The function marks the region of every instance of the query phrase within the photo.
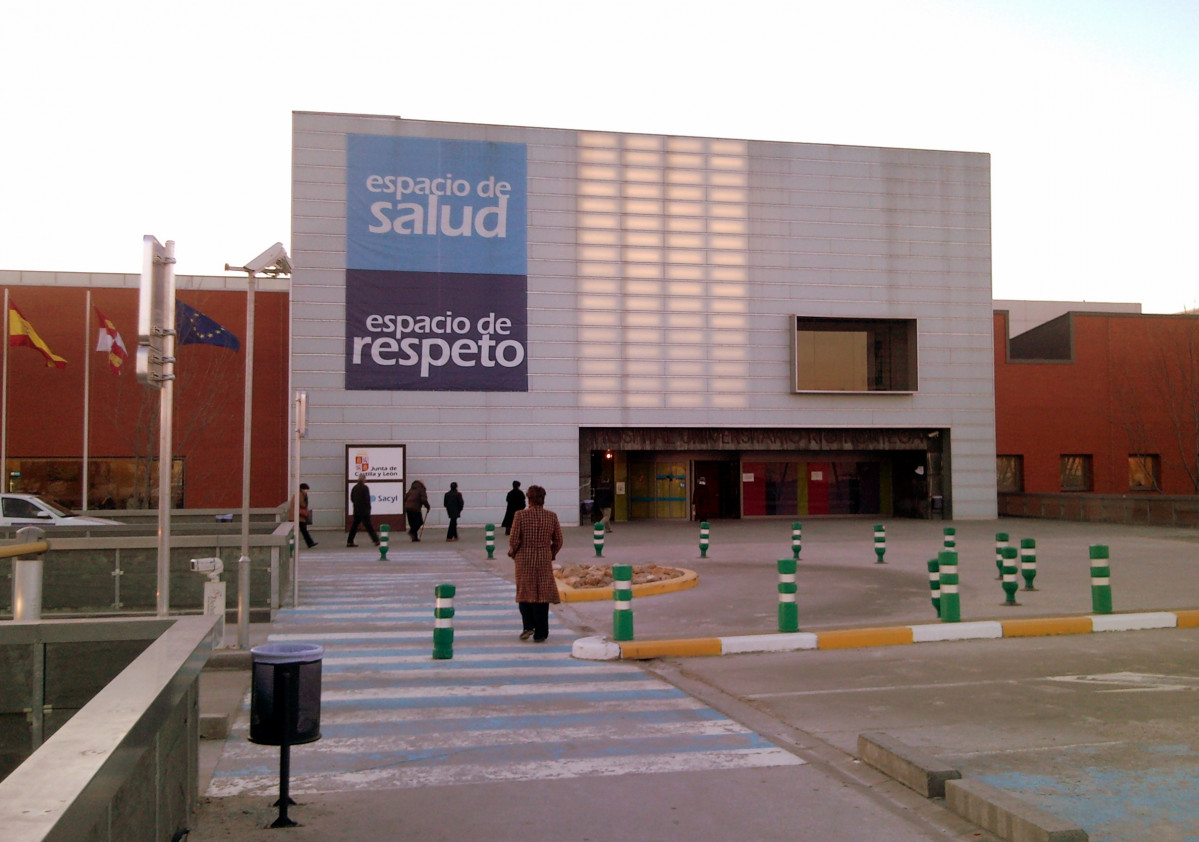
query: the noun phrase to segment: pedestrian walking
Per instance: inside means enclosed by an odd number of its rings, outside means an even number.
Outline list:
[[[614,497],[612,485],[603,481],[596,489],[594,493],[593,506],[599,509],[599,517],[593,516],[593,522],[602,522],[605,532],[612,532],[611,521],[614,505]]]
[[[505,534],[511,534],[511,529],[514,517],[517,512],[525,508],[526,504],[526,498],[524,492],[520,490],[520,481],[513,481],[512,488],[508,493],[506,499],[507,508],[501,524],[505,530]]]
[[[443,498],[443,505],[446,510],[448,519],[447,541],[458,541],[457,522],[464,508],[464,497],[458,490],[457,482],[451,482],[450,490],[446,492]]]
[[[548,636],[549,604],[561,602],[553,570],[553,562],[563,545],[563,536],[557,514],[544,509],[545,489],[536,484],[528,489],[528,508],[514,513],[508,553],[515,563],[516,597],[522,620],[521,640],[545,641]]]
[[[308,548],[316,546],[317,542],[312,539],[307,528],[312,521],[311,511],[309,505],[309,485],[302,482],[299,486],[298,501],[298,513],[296,509],[296,494],[288,502],[287,507],[291,520],[296,521],[298,515],[298,523],[300,534]]]
[[[426,487],[420,479],[414,481],[404,496],[404,509],[410,540],[416,542],[420,541],[420,531],[423,525],[425,516],[430,510]]]
[[[371,496],[369,487],[365,481],[365,473],[359,473],[357,481],[350,493],[353,520],[347,540],[347,547],[356,547],[354,539],[360,527],[364,529],[377,547],[380,543],[371,520]]]

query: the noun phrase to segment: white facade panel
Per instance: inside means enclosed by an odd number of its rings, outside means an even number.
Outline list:
[[[408,475],[425,481],[435,505],[453,480],[468,498],[464,524],[496,522],[512,480],[546,485],[549,506],[571,523],[579,516],[580,428],[933,428],[952,438],[950,484],[955,518],[995,517],[993,382],[990,264],[989,158],[982,154],[777,143],[419,122],[395,118],[297,113],[293,154],[294,386],[309,393],[311,437],[333,446],[304,445],[302,472],[312,486],[316,508],[339,508],[342,447],[363,436],[408,444]],[[347,135],[523,144],[527,168],[527,391],[348,390],[345,384]],[[918,320],[918,388],[911,394],[794,394],[791,389],[791,316]]]

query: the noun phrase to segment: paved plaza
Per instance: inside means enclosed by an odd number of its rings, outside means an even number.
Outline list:
[[[489,558],[478,528],[448,546],[429,528],[421,545],[394,542],[385,561],[371,547],[303,555],[300,606],[253,630],[256,640],[315,642],[324,645],[321,740],[291,749],[292,830],[264,830],[277,813],[279,750],[247,742],[249,698],[239,696],[229,739],[204,745],[207,784],[193,840],[270,838],[281,832],[301,838],[519,839],[548,828],[563,839],[988,839],[986,832],[856,761],[857,734],[884,729],[980,778],[1078,821],[1094,839],[1134,839],[1127,827],[1166,827],[1187,828],[1187,776],[1198,769],[1190,708],[1175,703],[1199,688],[1199,666],[1184,658],[1167,668],[1153,659],[1199,642],[1199,631],[1181,629],[647,661],[587,661],[570,656],[574,640],[611,634],[611,602],[570,602],[555,609],[548,643],[521,642],[510,567],[502,547]],[[805,523],[797,583],[801,632],[937,623],[930,601],[926,562],[942,547],[944,525],[954,525],[961,562],[963,621],[1087,616],[1091,608],[1087,546],[1101,539],[1110,548],[1115,612],[1185,611],[1199,606],[1193,562],[1199,543],[1195,532],[1017,520],[977,523],[888,521],[886,563],[878,565],[871,522],[844,520]],[[589,527],[569,528],[561,563],[653,562],[690,568],[701,576],[696,588],[633,601],[638,640],[659,641],[707,635],[777,635],[777,559],[792,555],[790,522],[714,522],[706,558],[698,550],[698,524],[617,524],[597,559]],[[1038,587],[1007,606],[994,562],[995,532],[1038,540]],[[432,659],[433,590],[441,582],[456,584],[453,659]],[[1113,800],[1105,775],[1120,772],[1123,757],[1130,798]],[[1150,719],[1136,752],[1118,720]],[[1105,713],[1135,695],[1142,715]],[[1154,808],[1131,794],[1156,785],[1160,795]],[[1168,728],[1148,715],[1146,706],[1159,706]],[[237,689],[237,672],[219,679]]]

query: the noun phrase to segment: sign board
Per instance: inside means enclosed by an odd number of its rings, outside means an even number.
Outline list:
[[[405,476],[406,472],[406,445],[348,444],[346,448],[346,515],[352,517],[352,506],[350,502],[350,492],[361,473],[370,489],[372,517],[383,515],[403,515],[403,496],[406,490]]]
[[[160,389],[164,380],[173,378],[174,365],[170,358],[175,343],[166,341],[166,335],[175,331],[175,306],[174,243],[169,240],[165,248],[153,235],[144,235],[143,240],[143,265],[140,279],[138,321],[138,347],[135,357],[135,367],[139,383],[148,388]]]
[[[527,391],[528,312],[527,307],[527,152],[524,144],[376,135],[347,135],[345,385],[347,390],[434,391]]]

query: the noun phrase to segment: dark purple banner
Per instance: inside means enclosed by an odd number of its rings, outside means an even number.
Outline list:
[[[527,280],[525,275],[459,274],[346,269],[346,388],[362,390],[494,391],[527,391]]]

